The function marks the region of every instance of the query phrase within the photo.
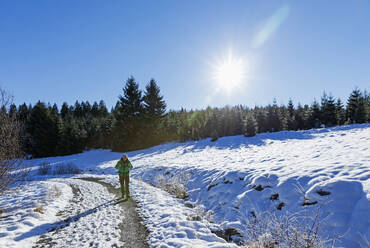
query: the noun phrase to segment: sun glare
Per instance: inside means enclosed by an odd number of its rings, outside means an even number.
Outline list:
[[[229,93],[241,85],[241,84],[245,78],[245,64],[242,58],[238,58],[234,56],[229,52],[228,56],[215,65],[213,75],[214,80],[216,81],[220,90],[224,90]]]

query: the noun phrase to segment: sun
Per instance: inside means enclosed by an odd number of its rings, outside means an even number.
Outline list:
[[[245,78],[246,71],[245,64],[244,60],[240,57],[236,57],[229,51],[228,55],[221,60],[214,66],[213,77],[218,86],[218,90],[222,90],[228,93],[240,87],[243,82]]]

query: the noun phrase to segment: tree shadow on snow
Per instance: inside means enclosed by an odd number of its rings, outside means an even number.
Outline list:
[[[107,207],[115,205],[126,201],[122,198],[117,198],[119,199],[113,199],[95,207],[85,211],[72,217],[70,217],[64,220],[59,221],[52,223],[46,223],[35,227],[29,231],[25,233],[22,234],[14,239],[15,241],[19,241],[35,236],[39,236],[62,229],[68,226],[72,223],[76,222],[81,218],[87,216],[100,210]]]

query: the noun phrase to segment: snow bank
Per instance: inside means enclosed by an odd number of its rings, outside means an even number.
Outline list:
[[[0,216],[0,247],[28,247],[37,240],[40,232],[45,232],[49,227],[48,223],[56,221],[59,219],[56,215],[59,211],[63,210],[73,195],[70,187],[65,184],[57,182],[50,181],[48,182],[33,182],[25,183],[21,189],[13,189],[0,197],[0,207],[3,208],[3,212]]]

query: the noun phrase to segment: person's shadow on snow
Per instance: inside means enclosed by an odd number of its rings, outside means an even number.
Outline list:
[[[100,205],[85,211],[72,217],[67,218],[67,219],[52,223],[46,223],[35,227],[29,231],[20,235],[20,236],[14,238],[15,241],[19,241],[35,236],[43,235],[47,233],[62,229],[70,225],[71,223],[76,222],[81,218],[96,212],[102,208],[104,208],[122,203],[128,200],[129,199],[119,198],[117,199],[113,199],[106,202]]]

